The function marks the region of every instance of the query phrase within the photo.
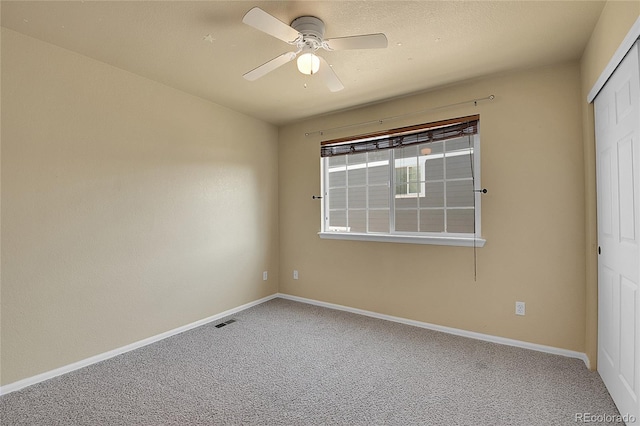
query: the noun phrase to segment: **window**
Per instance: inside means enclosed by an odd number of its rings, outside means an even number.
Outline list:
[[[323,200],[322,238],[392,241],[455,245],[483,245],[485,241],[480,238],[480,193],[474,189],[480,188],[478,116],[462,118],[343,140],[324,142],[322,146]]]
[[[399,165],[396,159],[395,169],[396,175],[395,181],[396,183],[396,191],[395,196],[396,198],[407,197],[411,197],[415,198],[424,195],[425,186],[421,183],[424,179],[423,173],[419,175],[420,172],[424,172],[424,169],[414,165],[406,165],[401,160]]]

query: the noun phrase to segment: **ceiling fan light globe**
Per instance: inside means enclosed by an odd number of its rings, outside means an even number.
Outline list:
[[[302,73],[307,75],[311,75],[317,73],[320,67],[320,60],[315,54],[311,53],[305,53],[300,55],[297,60],[297,64],[298,70]]]

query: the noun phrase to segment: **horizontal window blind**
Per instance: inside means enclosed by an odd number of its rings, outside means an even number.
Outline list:
[[[420,144],[436,142],[459,137],[478,134],[479,115],[474,115],[441,121],[411,126],[346,138],[323,141],[321,145],[321,157],[329,157],[390,149]]]

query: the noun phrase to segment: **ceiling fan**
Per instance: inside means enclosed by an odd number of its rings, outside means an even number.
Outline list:
[[[244,74],[243,77],[249,81],[253,81],[261,77],[298,57],[297,63],[299,71],[306,75],[318,74],[330,91],[334,92],[342,90],[344,86],[336,74],[323,57],[316,55],[316,51],[322,48],[329,51],[337,50],[358,49],[386,48],[388,43],[385,35],[380,33],[328,39],[323,39],[325,26],[323,21],[316,17],[310,16],[302,16],[294,19],[290,25],[286,24],[259,8],[255,6],[244,15],[242,22],[296,47],[295,51],[287,52]]]

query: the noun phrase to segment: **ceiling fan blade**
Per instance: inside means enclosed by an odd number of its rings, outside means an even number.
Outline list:
[[[382,48],[386,48],[388,44],[386,36],[380,32],[376,34],[363,35],[329,39],[325,40],[326,47],[330,50],[364,49]]]
[[[287,52],[246,73],[242,76],[247,80],[254,81],[279,67],[293,60],[296,56],[296,52]]]
[[[295,41],[300,35],[298,31],[269,14],[258,7],[254,7],[244,15],[242,22],[268,34],[288,43]]]
[[[318,56],[320,63],[320,68],[316,74],[320,77],[331,92],[336,92],[345,88],[334,71],[326,61],[323,57]]]

